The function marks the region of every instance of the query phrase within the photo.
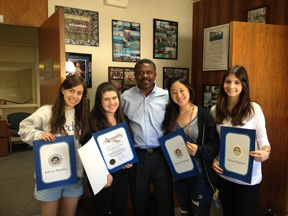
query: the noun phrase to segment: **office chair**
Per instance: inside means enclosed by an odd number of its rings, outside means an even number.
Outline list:
[[[12,113],[7,115],[8,125],[9,142],[10,148],[10,155],[12,152],[12,143],[11,138],[14,137],[21,137],[18,134],[19,129],[19,125],[21,121],[31,115],[30,113],[20,112],[15,112],[17,113]]]

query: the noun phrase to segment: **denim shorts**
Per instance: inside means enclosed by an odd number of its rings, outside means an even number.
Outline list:
[[[57,200],[61,198],[62,197],[78,197],[82,195],[83,193],[83,181],[82,177],[80,180],[78,177],[78,181],[76,184],[72,184],[59,187],[53,188],[37,191],[37,187],[35,186],[34,196],[37,200],[42,201],[46,201],[48,202]]]

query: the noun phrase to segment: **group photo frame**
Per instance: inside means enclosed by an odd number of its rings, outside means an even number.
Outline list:
[[[178,22],[171,21],[158,19],[153,19],[153,58],[158,59],[168,59],[177,60],[178,56]]]
[[[76,8],[65,7],[61,6],[55,6],[55,10],[62,8],[64,9],[64,16],[65,38],[65,43],[68,44],[79,45],[90,46],[94,46],[99,47],[99,16],[98,12],[94,11],[84,10]]]

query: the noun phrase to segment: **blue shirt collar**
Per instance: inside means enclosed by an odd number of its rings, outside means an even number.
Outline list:
[[[154,86],[150,94],[148,95],[150,96],[152,95],[156,92],[157,86],[154,82]],[[139,88],[137,84],[136,86],[138,91],[141,95],[144,95]]]

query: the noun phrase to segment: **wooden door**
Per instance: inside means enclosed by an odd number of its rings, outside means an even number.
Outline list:
[[[261,188],[260,192],[259,205],[265,208],[271,208],[273,212],[279,215],[284,215],[288,214],[288,127],[288,102],[287,97],[288,87],[287,83],[288,79],[288,45],[287,40],[288,30],[288,26],[261,24],[257,24],[241,22],[230,22],[230,50],[229,65],[239,64],[244,66],[247,70],[249,77],[251,99],[259,103],[263,110],[266,121],[266,126],[269,140],[272,148],[271,152],[272,158],[262,164],[263,179],[261,183]]]
[[[40,89],[40,105],[48,104],[52,104],[57,94],[59,87],[63,81],[66,77],[65,66],[65,43],[64,20],[64,9],[59,9],[42,24],[39,29],[39,67]]]

